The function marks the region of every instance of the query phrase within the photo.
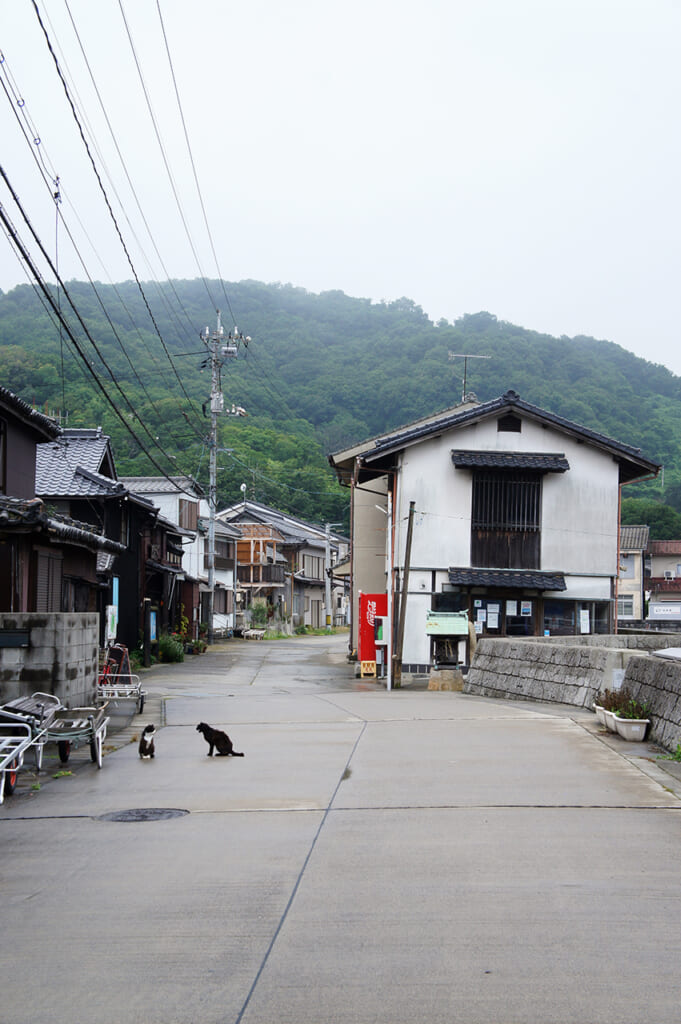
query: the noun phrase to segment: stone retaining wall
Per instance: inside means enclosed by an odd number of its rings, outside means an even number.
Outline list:
[[[681,740],[681,662],[671,662],[650,656],[647,651],[672,646],[670,638],[658,634],[653,637],[575,637],[520,639],[480,639],[464,687],[465,693],[501,698],[561,703],[590,708],[602,690],[626,686],[635,698],[649,705],[651,722],[650,739],[673,751]],[[638,649],[631,647],[631,640],[644,640]]]
[[[70,707],[91,705],[94,698],[98,667],[99,614],[94,613],[4,613],[0,615],[0,631],[28,631],[28,642],[26,646],[8,647],[0,646],[0,703],[39,691],[53,694]]]
[[[674,662],[652,657],[636,657],[630,662],[625,677],[624,684],[639,701],[648,705],[650,712],[651,725],[648,738],[669,750],[675,752],[681,740],[681,662]]]

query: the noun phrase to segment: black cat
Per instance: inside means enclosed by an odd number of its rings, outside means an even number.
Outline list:
[[[212,756],[215,748],[217,751],[217,756],[233,756],[242,757],[246,755],[234,750],[232,742],[229,737],[225,732],[213,728],[205,723],[198,723],[196,728],[203,736],[209,746],[208,756]]]
[[[155,725],[151,724],[146,726],[142,733],[139,744],[138,750],[140,758],[146,759],[155,757],[155,747],[154,740],[155,730]]]

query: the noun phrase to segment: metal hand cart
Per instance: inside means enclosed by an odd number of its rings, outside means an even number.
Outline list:
[[[47,738],[51,741],[56,742],[60,761],[63,765],[68,762],[72,747],[76,749],[84,743],[89,743],[91,760],[96,763],[98,768],[102,768],[103,744],[106,734],[109,718],[105,715],[106,705],[99,707],[85,707],[70,709],[62,707],[56,711],[47,731]]]
[[[134,703],[137,712],[141,714],[143,710],[147,691],[142,690],[139,676],[131,673],[128,650],[124,645],[114,644],[108,648],[105,660],[98,679],[97,688],[97,703],[106,702],[116,706]]]
[[[55,714],[61,706],[59,699],[53,695],[37,692],[30,696],[18,698],[3,705],[0,709],[0,805],[3,801],[5,795],[12,795],[16,786],[18,772],[23,764],[25,752],[33,747],[36,768],[39,772],[42,764],[43,747],[48,738],[48,730]]]

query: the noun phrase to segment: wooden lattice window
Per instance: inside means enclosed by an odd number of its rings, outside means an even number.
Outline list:
[[[472,507],[472,562],[473,566],[503,568],[539,569],[540,553],[541,475],[534,472],[485,471],[474,472]]]

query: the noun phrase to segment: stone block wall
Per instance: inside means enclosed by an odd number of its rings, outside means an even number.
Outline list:
[[[624,638],[627,646],[615,646],[620,637],[539,638],[534,640],[480,639],[464,687],[465,693],[501,698],[561,703],[590,708],[604,689],[618,689],[625,685],[636,699],[649,704],[651,724],[649,739],[674,752],[681,739],[681,662],[672,662],[650,656],[649,650],[672,646],[669,637],[663,638],[658,634],[656,639],[643,635],[643,649],[636,650],[629,644],[635,637]],[[598,639],[608,641],[598,646],[590,642]]]
[[[606,687],[613,688],[621,684],[628,661],[636,652],[604,646],[539,642],[524,640],[481,638],[478,642],[475,655],[464,686],[464,692],[505,698],[566,703],[582,707],[591,705],[599,691]]]
[[[0,647],[0,703],[39,691],[53,694],[70,707],[91,705],[94,699],[98,668],[99,617],[97,613],[1,613],[0,618],[0,630],[27,630],[29,638],[28,647]]]
[[[674,752],[681,741],[681,662],[669,662],[662,659],[650,657],[639,657],[631,660],[625,675],[624,684],[631,692],[633,697],[648,705],[650,712],[651,727],[647,738]]]

